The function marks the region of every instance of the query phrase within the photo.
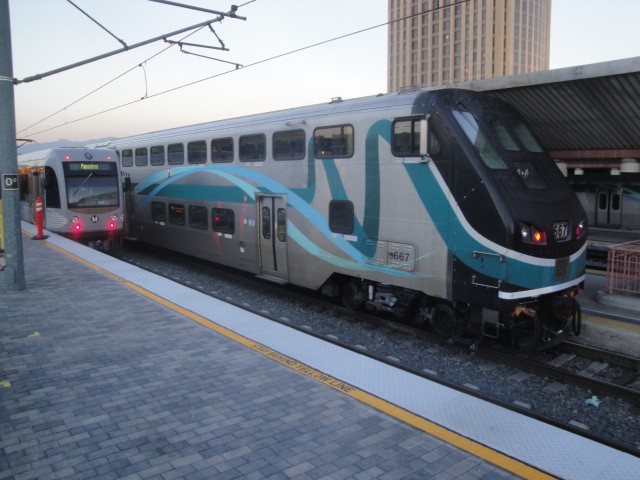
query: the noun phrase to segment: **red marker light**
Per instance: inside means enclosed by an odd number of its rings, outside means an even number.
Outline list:
[[[76,223],[73,228],[74,228],[75,231],[78,232],[81,230],[81,225],[78,223]]]
[[[544,232],[539,231],[535,231],[533,235],[533,239],[535,243],[545,243],[546,241],[546,233]]]
[[[64,158],[66,161],[71,160],[71,156],[70,155],[66,155]]]

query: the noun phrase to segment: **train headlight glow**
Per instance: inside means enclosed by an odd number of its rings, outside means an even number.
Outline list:
[[[523,224],[520,230],[521,238],[523,243],[541,245],[547,245],[547,236],[545,231],[538,228],[532,225],[528,224]]]
[[[82,228],[82,226],[80,220],[77,216],[74,216],[71,221],[72,221],[72,231],[75,233],[79,233]]]
[[[575,235],[577,239],[581,238],[585,235],[586,231],[586,223],[584,219],[577,224],[577,225],[575,229]]]

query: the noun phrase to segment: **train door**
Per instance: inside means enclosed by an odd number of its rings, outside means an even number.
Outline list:
[[[611,189],[600,189],[597,191],[596,210],[596,226],[598,227],[621,228],[621,219],[622,195],[619,190]]]
[[[258,212],[258,223],[260,270],[261,275],[269,279],[284,282],[288,280],[287,250],[286,211],[287,200],[285,195],[260,195],[257,202]]]

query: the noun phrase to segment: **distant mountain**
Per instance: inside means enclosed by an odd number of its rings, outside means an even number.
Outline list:
[[[116,139],[116,137],[107,137],[103,138],[83,141],[75,141],[63,139],[54,142],[36,143],[29,143],[18,147],[18,155],[22,154],[42,150],[61,147],[82,147],[88,145],[94,145]]]

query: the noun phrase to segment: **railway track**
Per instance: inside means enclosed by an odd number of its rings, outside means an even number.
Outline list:
[[[363,312],[353,312],[308,291],[262,281],[248,274],[156,248],[134,246],[125,249],[119,258],[213,296],[310,334],[402,369],[494,403],[640,457],[640,428],[631,436],[624,432],[608,432],[606,424],[587,427],[567,413],[558,414],[552,406],[528,406],[526,400],[540,394],[540,390],[547,387],[550,380],[559,386],[553,387],[583,402],[585,398],[596,396],[599,401],[607,400],[607,405],[614,404],[615,408],[625,408],[636,416],[640,403],[640,389],[637,378],[640,367],[640,359],[623,356],[573,343],[566,343],[542,354],[522,355],[496,345],[482,344],[476,346],[472,339],[445,339],[418,326]],[[534,385],[521,395],[526,401],[515,401],[507,395],[497,395],[492,383],[513,377],[521,378],[530,374]],[[510,371],[478,386],[478,373],[505,368]],[[434,357],[448,357],[443,366],[433,366],[428,354]],[[607,365],[602,368],[580,368],[586,363]],[[421,353],[403,357],[402,350],[417,350]],[[612,367],[617,373],[605,377],[600,373]],[[294,307],[284,307],[276,299],[293,303]],[[318,314],[324,320],[314,323],[309,320]],[[237,294],[232,284],[241,285],[241,292],[250,292]],[[264,295],[269,299],[266,306],[259,298]],[[208,284],[209,279],[215,279],[216,286]],[[550,395],[550,403],[558,395]],[[295,313],[283,313],[284,309]],[[569,408],[575,412],[576,405]]]
[[[499,362],[506,362],[520,369],[585,389],[597,395],[615,397],[626,401],[640,408],[640,384],[638,380],[640,373],[640,359],[570,342],[566,342],[554,348],[553,352],[560,353],[550,360],[538,359],[535,355],[531,358],[517,354],[503,352],[497,349],[489,348],[481,348],[478,352],[484,357]],[[600,373],[612,365],[616,367],[623,373],[616,373],[614,379],[599,378]],[[570,369],[571,362],[585,358],[592,360],[586,368]]]

